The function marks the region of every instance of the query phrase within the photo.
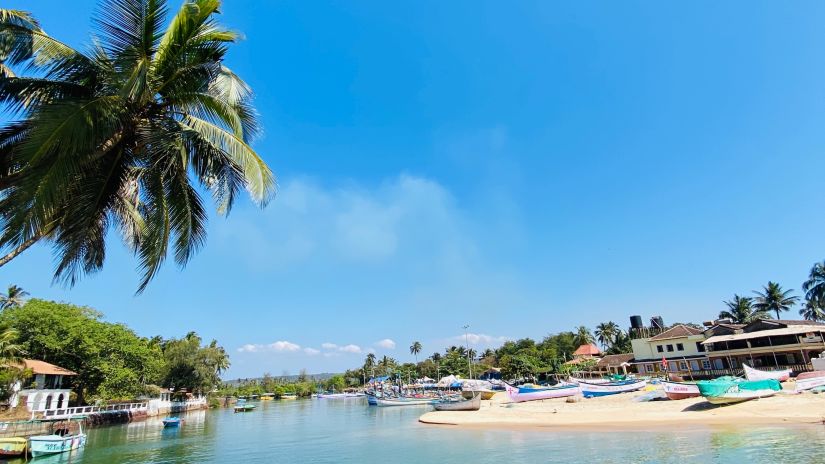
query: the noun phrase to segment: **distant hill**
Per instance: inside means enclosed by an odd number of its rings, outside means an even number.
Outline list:
[[[307,374],[306,377],[309,382],[321,382],[327,380],[333,376],[341,374],[335,373],[320,373],[316,374]],[[229,380],[225,380],[223,384],[234,386],[244,383],[251,382],[258,382],[262,381],[263,377],[258,377],[256,378],[242,378]],[[284,382],[286,383],[298,381],[300,375],[296,374],[297,375],[279,376],[271,376],[276,381]]]

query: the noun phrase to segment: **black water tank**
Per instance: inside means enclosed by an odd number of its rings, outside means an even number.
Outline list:
[[[638,315],[634,315],[629,318],[631,319],[630,320],[631,328],[635,329],[639,329],[643,328],[642,316]]]
[[[657,328],[662,329],[664,328],[664,324],[663,319],[661,316],[653,316],[650,321],[653,328]]]

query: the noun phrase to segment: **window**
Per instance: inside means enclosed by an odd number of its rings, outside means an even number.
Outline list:
[[[684,351],[684,347],[682,343],[677,343],[676,346],[677,351]]]
[[[709,360],[702,360],[702,368],[706,370],[709,370],[711,367]]]
[[[669,352],[673,352],[674,350],[674,348],[672,344],[668,344],[667,347],[667,351]]]
[[[705,352],[705,348],[703,344],[700,342],[696,342],[696,348],[698,352]]]
[[[663,346],[661,345],[657,345],[657,352],[662,353],[663,351]]]
[[[683,371],[687,371],[687,364],[684,362],[680,362],[679,365],[680,370]]]
[[[646,371],[649,372],[653,372],[653,365],[649,364],[647,364],[646,367]]]
[[[738,366],[737,360],[735,358],[731,358],[730,361],[730,367],[733,368],[737,368]]]

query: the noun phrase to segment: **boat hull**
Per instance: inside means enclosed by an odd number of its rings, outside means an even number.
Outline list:
[[[435,399],[429,398],[377,398],[377,406],[382,407],[410,406],[414,406],[429,405],[434,403]]]
[[[480,392],[476,392],[471,399],[454,401],[456,400],[445,400],[432,403],[436,411],[476,411],[480,409],[482,396]]]
[[[672,400],[679,400],[701,396],[698,386],[696,384],[676,382],[662,381],[663,388],[667,397]]]
[[[522,402],[557,398],[573,396],[580,393],[580,387],[573,385],[569,385],[558,387],[552,387],[544,389],[535,389],[529,392],[522,393],[519,389],[509,385],[505,385],[506,390],[511,401],[514,402]]]
[[[641,381],[614,383],[607,383],[593,384],[582,381],[579,382],[579,388],[581,389],[582,395],[586,398],[598,397],[630,392],[639,390],[645,387],[647,381],[641,380]]]
[[[20,437],[16,437],[12,438],[0,438],[0,456],[14,457],[23,455],[28,450],[28,440]]]
[[[769,397],[775,395],[777,392],[773,390],[755,390],[753,391],[742,391],[724,394],[724,395],[713,397],[706,397],[706,400],[711,403],[717,405],[738,403],[750,400]]]
[[[789,369],[778,371],[764,371],[753,368],[747,365],[743,365],[743,368],[746,379],[750,381],[767,380],[777,380],[781,382],[789,379],[792,371]]]
[[[52,435],[46,436],[35,436],[30,438],[30,450],[33,457],[55,454],[76,450],[85,444],[86,438],[86,434],[77,434],[79,435],[65,436]]]
[[[816,371],[812,372],[801,373],[798,377],[797,375],[795,388],[797,392],[809,390],[816,387],[825,386],[825,371]]]

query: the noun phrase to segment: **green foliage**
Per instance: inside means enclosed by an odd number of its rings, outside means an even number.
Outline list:
[[[769,281],[762,291],[753,292],[757,295],[754,301],[753,307],[757,311],[763,313],[769,313],[774,312],[779,320],[781,312],[789,311],[792,306],[794,306],[799,299],[799,297],[791,295],[792,291],[791,289],[783,291],[780,285],[775,282]]]
[[[100,313],[88,308],[36,299],[32,299],[22,307],[8,309],[0,314],[0,324],[14,328],[18,333],[18,342],[28,357],[43,360],[77,372],[78,376],[71,378],[78,395],[79,401],[99,399],[131,399],[141,394],[144,389],[143,384],[156,383],[163,368],[162,355],[159,348],[150,344],[149,340],[138,336],[125,326],[102,321]]]
[[[25,298],[30,294],[17,285],[10,285],[6,293],[0,293],[0,309],[7,309],[22,306],[25,302]]]
[[[766,319],[770,317],[768,313],[754,309],[752,303],[752,299],[748,297],[742,297],[735,294],[732,300],[724,302],[728,309],[720,312],[719,319],[730,319],[733,323],[746,324],[759,319]]]
[[[202,346],[200,337],[194,332],[190,332],[187,336],[181,339],[168,340],[162,344],[163,357],[165,362],[162,379],[162,385],[177,390],[184,389],[201,393],[210,391],[221,383],[220,374],[229,367],[229,359],[224,349],[214,340],[208,345]]]
[[[57,259],[54,278],[71,285],[85,274],[98,271],[104,265],[107,235],[115,228],[139,260],[143,275],[139,291],[153,278],[170,253],[182,268],[205,241],[207,215],[200,191],[211,193],[220,214],[227,214],[241,190],[247,190],[254,201],[263,206],[275,191],[275,181],[270,169],[250,146],[259,129],[249,86],[223,64],[230,45],[240,36],[217,23],[221,0],[186,0],[167,24],[166,0],[104,0],[94,22],[96,29],[88,51],[75,50],[47,35],[29,13],[0,9],[0,104],[6,113],[0,131],[0,248],[9,254],[0,260],[1,266],[41,239],[53,243]]]

